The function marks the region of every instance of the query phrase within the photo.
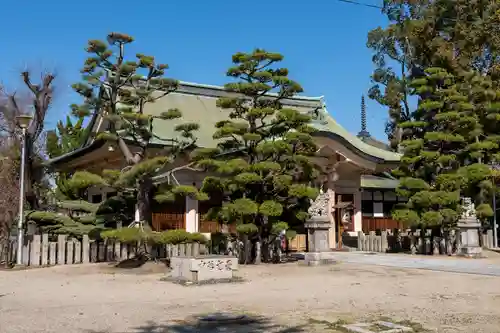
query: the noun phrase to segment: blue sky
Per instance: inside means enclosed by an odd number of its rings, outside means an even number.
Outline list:
[[[69,86],[80,79],[79,70],[86,56],[84,48],[88,39],[104,39],[110,31],[127,33],[136,39],[129,52],[133,55],[138,52],[153,55],[160,61],[170,64],[168,76],[185,81],[221,85],[226,82],[225,71],[231,63],[231,55],[238,51],[251,51],[255,46],[285,55],[283,65],[289,68],[291,77],[301,83],[307,96],[325,96],[328,109],[337,121],[351,132],[358,133],[360,125],[360,99],[370,86],[370,75],[373,69],[370,50],[365,47],[368,30],[387,24],[379,10],[330,0],[258,0],[246,1],[213,0],[123,1],[111,0],[62,1],[8,0],[2,6],[2,19],[0,23],[0,79],[10,90],[22,86],[17,73],[27,66],[37,74],[42,68],[55,69],[58,75],[57,92],[46,127],[53,127],[56,121],[68,113],[68,104],[79,101]],[[372,135],[385,141],[384,127],[387,111],[367,98],[368,128]],[[382,0],[361,0],[370,4],[380,4]]]

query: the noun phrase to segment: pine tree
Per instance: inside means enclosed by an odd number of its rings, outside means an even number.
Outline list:
[[[205,177],[201,191],[224,198],[222,207],[214,208],[209,214],[226,223],[236,223],[238,232],[255,241],[256,250],[255,263],[261,262],[260,245],[264,261],[269,261],[270,244],[272,240],[280,231],[288,228],[288,224],[306,220],[309,201],[317,196],[317,190],[307,185],[317,177],[317,172],[310,159],[317,149],[310,134],[315,130],[309,125],[311,117],[294,109],[283,107],[281,101],[303,91],[301,86],[296,82],[288,78],[288,69],[274,66],[283,59],[282,55],[256,48],[252,53],[236,53],[232,58],[234,65],[227,72],[227,76],[237,80],[225,85],[225,90],[232,95],[218,99],[217,105],[228,112],[228,120],[218,122],[213,137],[219,140],[218,148],[198,150],[199,166],[215,173],[216,176]]]
[[[404,154],[401,160],[401,165],[395,173],[402,178],[398,190],[398,194],[409,198],[407,209],[393,211],[393,218],[411,225],[421,224],[427,227],[441,225],[448,228],[454,226],[458,219],[460,211],[460,196],[461,180],[457,171],[461,166],[457,156],[465,153],[467,143],[463,133],[472,128],[471,120],[464,116],[467,106],[462,102],[465,98],[456,91],[454,79],[448,72],[439,68],[431,68],[426,71],[426,77],[415,80],[411,83],[420,98],[418,109],[411,115],[414,120],[400,124],[405,140],[401,142]]]
[[[459,89],[467,99],[470,108],[467,116],[475,119],[477,125],[465,134],[468,141],[467,153],[462,162],[463,166],[459,171],[466,181],[461,189],[464,196],[471,197],[476,206],[477,215],[484,224],[488,224],[487,218],[493,215],[493,211],[490,205],[494,191],[494,182],[498,177],[492,167],[500,161],[500,123],[500,87],[494,81],[494,75],[485,75],[475,71],[470,71],[462,74]]]
[[[46,138],[46,151],[49,157],[52,158],[57,157],[81,147],[85,138],[85,134],[87,130],[83,125],[84,117],[79,117],[77,121],[74,125],[69,114],[66,118],[66,125],[61,121],[58,122],[55,130],[48,131]]]
[[[397,194],[410,198],[407,204],[393,212],[393,217],[410,225],[420,224],[425,227],[439,226],[446,232],[456,224],[461,212],[461,197],[470,195],[476,204],[476,212],[479,219],[484,221],[493,214],[489,204],[493,188],[492,179],[493,175],[487,163],[498,154],[498,135],[492,135],[498,128],[499,110],[497,101],[499,96],[491,88],[491,81],[483,77],[479,77],[473,72],[464,73],[460,76],[455,76],[441,68],[430,68],[425,71],[426,76],[412,81],[414,92],[419,98],[418,108],[411,114],[412,120],[400,124],[404,139],[401,143],[404,152],[399,169],[394,172],[402,179]]]
[[[83,105],[72,105],[73,113],[77,117],[90,115],[92,109],[110,122],[106,130],[98,135],[98,139],[104,139],[115,144],[121,152],[128,166],[122,170],[104,170],[97,180],[93,175],[90,182],[99,182],[112,187],[134,191],[137,196],[137,202],[141,222],[151,222],[150,204],[155,190],[151,178],[161,169],[168,168],[169,163],[181,152],[194,146],[196,140],[194,134],[200,125],[193,123],[186,123],[175,126],[178,137],[160,138],[153,131],[153,123],[158,119],[168,120],[182,118],[182,112],[177,109],[166,110],[159,116],[152,116],[146,113],[147,105],[154,102],[177,89],[178,81],[163,77],[169,65],[157,62],[153,56],[137,53],[134,61],[125,58],[125,49],[133,42],[133,38],[125,34],[117,33],[109,33],[106,42],[98,40],[90,40],[86,50],[90,55],[82,69],[83,81],[72,86],[84,98]],[[158,156],[151,156],[149,148],[152,138],[165,142],[165,148]],[[183,186],[176,189],[175,194],[197,195],[196,188]],[[162,190],[172,193],[173,187],[168,187]],[[164,199],[171,196],[163,195],[158,198]]]
[[[411,120],[412,109],[410,101],[411,89],[408,84],[414,79],[425,75],[424,70],[431,67],[440,67],[455,75],[472,70],[491,77],[495,84],[500,84],[500,49],[499,45],[500,31],[497,27],[500,23],[500,18],[497,13],[500,7],[497,1],[491,0],[470,1],[466,0],[410,1],[391,0],[384,2],[383,12],[391,23],[385,28],[379,28],[369,31],[367,45],[374,53],[372,58],[376,68],[372,76],[373,85],[368,96],[388,108],[390,119],[385,129],[394,150],[401,140],[401,130],[398,124]]]

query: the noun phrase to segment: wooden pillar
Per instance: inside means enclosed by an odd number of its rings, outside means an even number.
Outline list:
[[[353,204],[354,206],[353,230],[352,231],[356,233],[357,232],[362,231],[362,194],[360,190],[359,189],[353,194],[354,200]]]
[[[331,226],[329,232],[329,245],[330,249],[336,248],[337,246],[336,227],[336,223],[337,223],[336,219],[337,213],[336,215],[335,209],[331,208],[335,205],[335,192],[333,188],[328,188],[327,190],[329,195],[329,199],[330,203],[328,207],[328,215],[330,219],[330,224]]]

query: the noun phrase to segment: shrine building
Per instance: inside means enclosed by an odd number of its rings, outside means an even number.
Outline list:
[[[312,125],[317,128],[314,138],[319,148],[315,160],[326,170],[332,170],[325,187],[330,194],[331,202],[331,221],[330,248],[336,248],[338,243],[340,219],[345,218],[341,211],[348,206],[352,207],[352,214],[348,215],[349,221],[344,224],[346,232],[354,236],[358,231],[382,230],[398,227],[398,223],[391,219],[390,213],[395,203],[407,200],[397,196],[395,192],[398,182],[387,173],[398,166],[400,155],[389,150],[385,144],[372,138],[366,130],[366,112],[363,99],[361,113],[361,132],[357,135],[351,134],[336,122],[328,112],[323,97],[311,97],[298,96],[281,101],[283,106],[297,109],[305,113],[315,115]],[[195,122],[201,125],[196,133],[198,146],[209,148],[216,146],[217,141],[212,138],[215,123],[227,119],[229,112],[216,107],[217,98],[230,95],[222,87],[209,85],[181,82],[177,90],[146,106],[145,113],[158,116],[167,109],[178,108],[183,114],[182,118],[177,120],[166,120],[156,119],[153,123],[153,132],[157,137],[172,138],[178,134],[173,130],[176,125],[186,122]],[[107,121],[98,114],[91,119],[89,125],[91,129],[82,147],[72,152],[50,160],[49,164],[55,171],[68,172],[83,170],[98,173],[105,169],[122,169],[126,164],[120,150],[111,143],[96,138],[96,134],[106,129]],[[201,202],[188,197],[178,202],[167,204],[154,204],[152,220],[153,228],[158,231],[162,230],[182,228],[190,232],[211,232],[220,231],[221,226],[216,222],[206,221],[203,217],[211,206],[218,203],[212,200]],[[199,172],[182,171],[175,175],[179,183],[200,186],[205,175]],[[88,201],[98,203],[116,194],[115,189],[96,187],[88,190]],[[152,139],[152,146],[147,152],[152,156],[158,153],[162,147],[163,141]],[[165,177],[161,172],[154,178],[157,183],[164,181]],[[186,164],[186,160],[178,159],[173,164],[179,166]]]

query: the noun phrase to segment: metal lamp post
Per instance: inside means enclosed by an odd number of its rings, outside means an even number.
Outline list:
[[[494,211],[493,220],[493,244],[494,248],[498,248],[498,241],[497,228],[498,226],[497,221],[497,217],[496,198],[496,186],[495,188],[495,192],[493,196],[493,213]]]
[[[17,228],[17,246],[16,265],[22,265],[22,257],[23,241],[24,231],[23,233],[24,207],[25,195],[24,191],[25,175],[26,153],[26,133],[27,129],[30,124],[32,117],[28,115],[21,115],[16,117],[18,124],[22,131],[21,138],[21,156],[20,179],[19,206],[19,214]]]
[[[493,246],[494,248],[498,248],[498,234],[497,227],[498,229],[497,216],[496,193],[497,187],[495,183],[494,185],[494,193],[492,202],[493,206]],[[496,163],[492,163],[490,167],[494,170],[500,170],[500,165]]]

